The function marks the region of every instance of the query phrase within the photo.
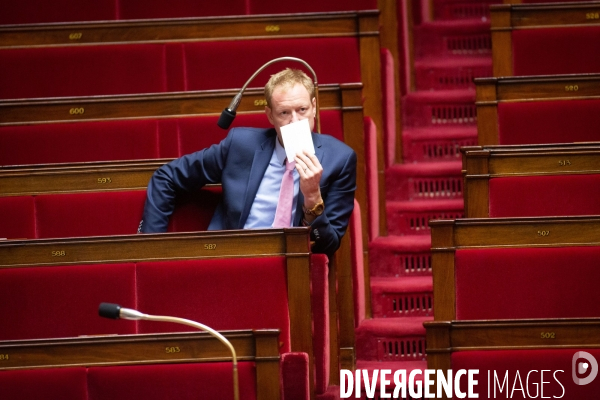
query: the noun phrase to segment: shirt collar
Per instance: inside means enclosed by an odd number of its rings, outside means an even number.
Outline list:
[[[286,153],[284,148],[279,141],[277,137],[275,141],[276,142],[275,149],[275,154],[280,165],[284,165],[286,157]]]

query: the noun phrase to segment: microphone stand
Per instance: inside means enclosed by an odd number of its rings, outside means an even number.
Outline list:
[[[281,57],[269,61],[259,68],[246,82],[240,90],[234,97],[227,108],[222,113],[217,125],[224,129],[228,129],[236,115],[236,111],[242,99],[242,95],[246,88],[259,73],[272,64],[283,61],[293,61],[301,63],[308,69],[309,69],[313,76],[315,91],[316,107],[317,133],[321,133],[320,116],[318,86],[316,73],[308,63],[300,58],[292,57]]]
[[[133,309],[123,308],[116,304],[105,303],[101,303],[99,309],[99,315],[103,317],[115,319],[121,318],[131,320],[142,320],[177,323],[190,326],[207,332],[227,346],[231,352],[232,356],[233,374],[233,378],[234,400],[239,400],[239,384],[238,377],[237,358],[235,350],[230,341],[217,331],[203,324],[187,319],[168,316],[158,316],[145,314]]]

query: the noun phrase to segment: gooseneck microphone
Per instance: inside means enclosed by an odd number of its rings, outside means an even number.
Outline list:
[[[302,64],[309,69],[313,76],[315,90],[316,108],[317,132],[321,133],[319,106],[318,85],[316,73],[308,63],[300,58],[292,57],[281,57],[269,61],[259,68],[247,81],[240,90],[234,97],[227,108],[224,109],[217,123],[222,129],[228,129],[235,118],[237,109],[241,101],[243,93],[252,80],[267,67],[275,63],[283,61],[294,61]]]
[[[207,326],[191,320],[181,318],[166,316],[157,316],[145,314],[133,309],[124,308],[117,304],[107,303],[100,303],[98,312],[100,316],[106,318],[115,319],[142,320],[177,323],[191,326],[203,331],[207,332],[219,340],[229,348],[232,354],[233,374],[233,378],[234,400],[239,400],[239,388],[237,362],[237,358],[235,350],[231,343],[222,335],[213,329]]]

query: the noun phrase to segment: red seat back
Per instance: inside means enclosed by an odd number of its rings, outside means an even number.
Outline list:
[[[144,189],[135,191],[79,193],[42,195],[35,198],[36,210],[37,238],[49,238],[132,234],[136,233],[142,217],[146,193]]]
[[[36,238],[35,206],[33,197],[27,196],[19,196],[15,197],[0,197],[0,239],[26,239]]]
[[[522,217],[545,216],[594,215],[600,214],[600,174],[571,174],[565,175],[531,176],[491,178],[489,182],[489,217]]]
[[[2,389],[2,400],[8,400],[39,399],[52,400],[88,400],[86,376],[87,371],[85,367],[73,368],[37,369],[16,370],[0,371],[0,386]]]
[[[5,49],[0,49],[0,57],[3,61],[0,65],[0,99],[49,97],[80,96],[158,92],[182,90],[182,77],[180,44],[121,44],[119,45],[98,45]]]
[[[184,51],[185,68],[187,75],[185,90],[202,90],[228,88],[240,88],[261,65],[277,57],[290,56],[301,58],[311,65],[317,75],[319,84],[361,82],[359,49],[357,38],[340,38],[316,38],[224,41],[186,43]],[[301,64],[293,62],[280,62],[267,68],[251,83],[250,87],[264,87],[270,76],[287,66],[306,70]],[[331,60],[343,60],[344,68],[339,68],[338,63],[332,63]],[[251,62],[238,63],[234,61],[240,59],[251,60]]]
[[[600,277],[600,247],[556,247],[552,248],[510,248],[456,249],[455,263],[456,318],[460,320],[516,319],[529,318],[567,318],[590,317],[600,315],[600,292],[594,288]]]
[[[243,261],[234,258],[226,259],[153,262],[143,262],[138,264],[137,283],[137,300],[138,308],[150,314],[161,315],[172,315],[201,322],[217,330],[272,328],[281,330],[280,339],[282,343],[281,352],[287,352],[290,348],[290,339],[285,260],[282,256],[271,258],[250,258]],[[139,325],[139,333],[189,331],[189,327],[141,321]]]
[[[600,134],[595,123],[596,117],[600,112],[600,99],[586,99],[584,100],[563,100],[520,102],[499,102],[498,107],[498,136],[499,144],[508,145],[521,144],[558,143],[600,141]]]
[[[199,398],[210,399],[233,399],[233,383],[232,364],[228,362],[220,363],[200,363],[182,364],[121,366],[107,367],[91,367],[88,371],[88,392],[89,400],[128,400],[134,398],[153,400],[169,399],[190,400],[195,400]],[[246,400],[256,400],[256,385],[255,368],[253,362],[238,362],[238,369],[240,398]]]
[[[594,43],[600,36],[600,26],[557,27],[532,29],[516,29],[512,31],[513,61],[513,75],[517,76],[530,75],[542,75],[588,73],[595,73],[600,71],[600,51],[590,51],[590,43]]]
[[[134,305],[136,300],[135,267],[133,263],[117,264],[75,265],[49,267],[21,267],[0,269],[0,280],[5,288],[0,292],[0,318],[6,322],[0,331],[0,340],[31,339],[103,334],[130,334],[136,332],[136,323],[132,321],[124,321],[119,324],[98,317],[97,310],[100,303],[104,301]],[[57,247],[55,258],[61,258],[60,247]]]

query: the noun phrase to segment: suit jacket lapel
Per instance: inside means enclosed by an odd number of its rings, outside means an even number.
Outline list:
[[[248,180],[247,190],[246,190],[243,208],[238,226],[242,229],[248,217],[252,205],[257,193],[259,187],[274,151],[276,134],[268,138],[261,144],[261,148],[255,151],[251,169]]]

